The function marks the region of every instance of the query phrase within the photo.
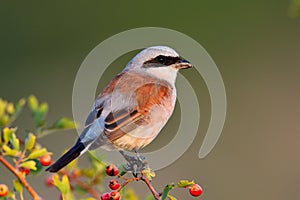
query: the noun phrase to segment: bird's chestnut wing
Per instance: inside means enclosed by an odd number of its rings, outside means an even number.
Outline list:
[[[172,92],[170,88],[166,85],[158,83],[149,83],[137,88],[134,92],[135,95],[132,95],[131,98],[135,98],[136,106],[130,109],[126,108],[113,112],[109,113],[105,119],[105,123],[104,130],[105,135],[112,141],[116,140],[126,134],[138,127],[149,124],[151,121],[151,116],[150,116],[153,106],[157,106],[160,105],[165,106],[162,104],[169,104],[171,100],[171,96]]]

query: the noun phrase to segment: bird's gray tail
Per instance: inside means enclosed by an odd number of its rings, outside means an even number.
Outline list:
[[[69,150],[53,164],[45,170],[51,172],[56,172],[63,168],[64,167],[76,158],[80,156],[80,155],[86,148],[86,146],[82,143],[80,139],[78,139],[78,140],[74,146]]]

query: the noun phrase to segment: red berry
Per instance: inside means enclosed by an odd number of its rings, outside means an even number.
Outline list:
[[[203,190],[201,186],[197,184],[193,184],[193,185],[189,187],[189,191],[192,196],[196,197],[200,196],[203,192]]]
[[[9,191],[8,187],[4,184],[0,184],[0,197],[3,197],[7,195]]]
[[[120,200],[121,196],[119,192],[115,191],[111,191],[113,192],[110,192],[110,200]]]
[[[119,182],[118,181],[113,179],[114,180],[110,180],[109,185],[110,189],[115,190],[117,190],[120,186]]]
[[[47,176],[45,180],[46,187],[47,186],[52,187],[54,185],[53,176],[51,175],[49,176]]]
[[[113,164],[111,164],[107,166],[106,169],[106,174],[110,176],[114,176],[118,175],[118,168]]]
[[[105,193],[101,195],[101,200],[110,200],[110,193]]]
[[[17,170],[26,176],[29,174],[30,170],[31,169],[24,168],[22,167]]]
[[[39,160],[42,166],[49,166],[52,162],[51,156],[49,155],[45,155],[41,157],[40,158]]]

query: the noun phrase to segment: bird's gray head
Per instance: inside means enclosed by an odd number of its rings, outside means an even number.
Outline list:
[[[169,47],[165,46],[153,46],[143,50],[134,57],[126,66],[125,70],[132,70],[137,71],[148,74],[167,81],[171,83],[175,83],[176,76],[179,69],[185,69],[193,66],[186,60],[179,56],[179,54],[173,49]]]

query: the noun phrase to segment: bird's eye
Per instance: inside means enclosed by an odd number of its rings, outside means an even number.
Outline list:
[[[163,56],[158,56],[157,58],[157,62],[161,63],[162,64],[166,64],[166,58]]]

